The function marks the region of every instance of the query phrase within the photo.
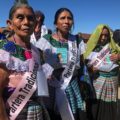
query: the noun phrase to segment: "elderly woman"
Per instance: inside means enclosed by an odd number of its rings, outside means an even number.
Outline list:
[[[85,60],[88,62],[87,64],[91,72],[93,83],[96,95],[95,102],[92,107],[93,107],[93,114],[94,120],[116,120],[117,106],[117,94],[118,76],[118,71],[119,67],[118,62],[120,59],[120,49],[116,44],[112,38],[112,33],[110,29],[107,25],[98,25],[94,32],[93,33],[90,37],[87,43],[87,47],[86,51],[84,55]]]
[[[1,98],[5,99],[4,100],[5,106],[0,104],[1,107],[0,112],[0,117],[3,115],[4,118],[0,118],[0,120],[6,120],[6,117],[12,120],[48,120],[50,119],[47,113],[41,100],[40,92],[38,95],[37,91],[39,88],[36,83],[38,81],[45,80],[45,77],[40,63],[39,52],[34,46],[30,44],[30,37],[34,30],[35,25],[36,21],[34,12],[31,6],[30,7],[26,0],[16,0],[14,4],[10,10],[9,16],[9,20],[7,20],[8,26],[14,33],[10,38],[0,40],[0,93],[0,102],[4,103],[3,102]],[[43,93],[45,89],[43,84],[41,83],[43,87],[44,88],[41,89]],[[1,109],[6,108],[7,114],[4,112],[6,111]]]

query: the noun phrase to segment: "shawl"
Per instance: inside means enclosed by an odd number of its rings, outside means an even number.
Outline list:
[[[112,50],[112,52],[116,53],[120,53],[120,47],[117,45],[116,44],[113,39],[112,36],[113,38],[113,34],[111,30],[108,26],[104,24],[99,24],[101,25],[98,25],[90,37],[87,43],[86,48],[86,52],[84,54],[84,60],[85,58],[86,60],[89,55],[93,50],[96,46],[100,37],[102,31],[105,26],[109,31],[110,35],[110,41],[109,45]]]

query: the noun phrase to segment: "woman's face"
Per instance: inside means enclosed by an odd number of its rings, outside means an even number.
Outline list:
[[[14,13],[12,20],[10,20],[9,25],[10,23],[10,27],[15,33],[15,34],[21,37],[28,37],[33,33],[35,25],[35,21],[36,23],[34,13],[33,14],[32,10],[26,7],[20,7],[19,9],[18,7]]]
[[[70,31],[73,24],[73,20],[71,15],[68,11],[64,11],[61,13],[60,14],[57,20],[56,26],[57,30],[61,32],[67,34],[65,33],[69,33],[69,31]]]
[[[99,42],[103,45],[104,45],[108,42],[109,42],[110,35],[108,29],[107,28],[103,28],[102,32],[101,33]]]

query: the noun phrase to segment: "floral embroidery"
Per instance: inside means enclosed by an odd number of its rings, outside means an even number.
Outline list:
[[[16,53],[16,47],[14,43],[10,41],[9,40],[6,44],[5,43],[3,47],[4,49],[5,50],[8,52],[12,53]]]

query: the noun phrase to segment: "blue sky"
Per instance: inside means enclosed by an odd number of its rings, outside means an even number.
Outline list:
[[[30,5],[36,10],[41,10],[45,15],[45,23],[47,27],[53,30],[55,29],[53,22],[54,20],[54,15],[57,9],[61,8],[62,7],[66,7],[70,9],[74,15],[74,20],[75,24],[74,26],[73,33],[75,34],[79,32],[92,33],[95,28],[98,24],[108,24],[113,30],[118,29],[120,28],[120,0],[28,0]],[[6,21],[8,17],[9,10],[13,4],[14,0],[0,0],[0,11],[1,9],[0,16],[0,27],[6,26]]]

